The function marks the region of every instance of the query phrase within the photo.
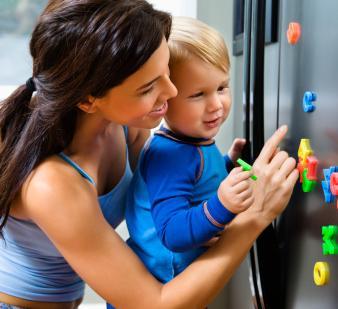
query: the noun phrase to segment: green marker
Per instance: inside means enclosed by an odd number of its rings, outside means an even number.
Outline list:
[[[248,171],[252,170],[252,166],[247,163],[246,162],[239,158],[237,161],[237,163],[241,166],[244,171]],[[251,179],[256,180],[257,180],[257,176],[253,175],[252,174]]]

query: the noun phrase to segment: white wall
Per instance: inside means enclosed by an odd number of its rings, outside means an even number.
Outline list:
[[[155,6],[154,7],[160,10],[166,11],[170,13],[175,16],[185,16],[196,17],[197,15],[197,1],[195,0],[149,0],[147,1],[151,3]]]

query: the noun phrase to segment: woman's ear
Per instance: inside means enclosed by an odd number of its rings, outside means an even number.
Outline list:
[[[96,98],[92,96],[88,96],[87,100],[79,103],[77,105],[78,108],[84,112],[91,114],[91,113],[95,113],[97,109],[96,104]]]

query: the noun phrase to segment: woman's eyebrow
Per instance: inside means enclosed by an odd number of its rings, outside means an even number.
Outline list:
[[[155,82],[161,77],[159,76],[157,77],[149,82],[148,82],[145,84],[136,89],[136,91],[139,91],[144,89],[148,87]]]

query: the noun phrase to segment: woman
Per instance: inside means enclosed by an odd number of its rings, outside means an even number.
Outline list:
[[[4,240],[0,252],[0,303],[25,308],[77,308],[83,295],[83,279],[106,300],[119,308],[199,308],[205,306],[225,284],[248,251],[257,236],[286,206],[298,176],[295,166],[295,160],[288,157],[287,153],[275,151],[286,132],[285,127],[276,132],[265,146],[254,167],[258,180],[255,189],[255,203],[248,211],[236,217],[215,246],[197,260],[180,275],[166,285],[162,285],[152,277],[138,259],[113,230],[122,221],[125,193],[140,149],[148,135],[147,129],[157,126],[167,109],[167,100],[176,95],[177,90],[170,81],[168,68],[169,54],[167,43],[172,19],[165,13],[155,10],[144,0],[55,0],[50,2],[41,16],[32,35],[30,48],[33,59],[33,76],[2,103],[0,115],[1,144],[0,165],[0,188],[1,226]]]

